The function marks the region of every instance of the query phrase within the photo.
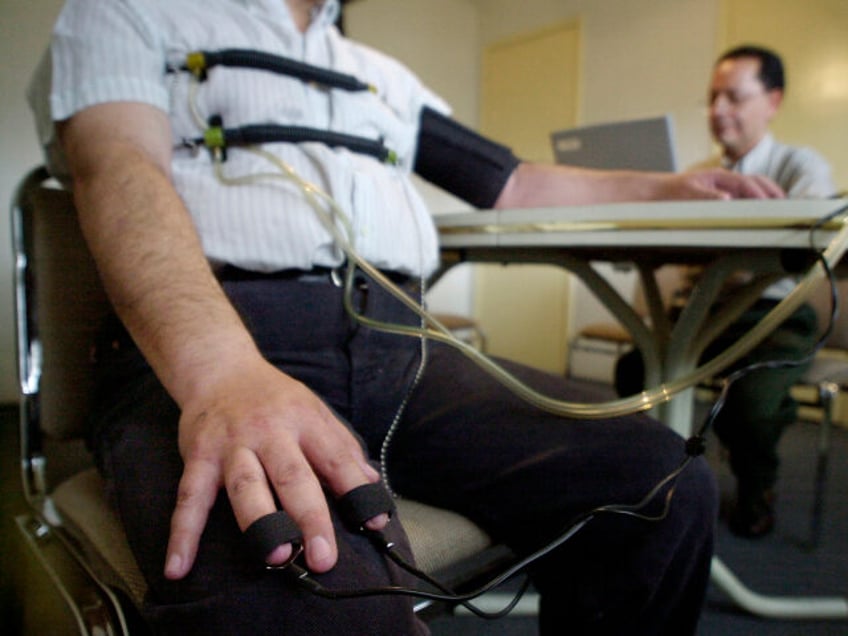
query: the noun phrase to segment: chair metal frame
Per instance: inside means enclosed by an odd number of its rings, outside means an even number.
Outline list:
[[[54,498],[53,477],[59,482],[69,475],[51,475],[48,457],[53,449],[64,442],[49,440],[42,429],[44,404],[42,398],[44,363],[43,343],[39,331],[38,306],[35,296],[37,262],[33,228],[36,203],[32,197],[50,177],[44,168],[37,168],[23,179],[14,197],[12,209],[12,232],[15,263],[15,303],[19,388],[19,435],[23,494],[28,507],[27,513],[16,516],[16,523],[25,543],[50,580],[65,603],[65,609],[76,623],[77,630],[82,634],[128,634],[132,625],[139,632],[140,617],[127,592],[108,582],[103,574],[87,555],[78,535],[69,530]],[[72,473],[87,460],[83,453],[66,472]]]

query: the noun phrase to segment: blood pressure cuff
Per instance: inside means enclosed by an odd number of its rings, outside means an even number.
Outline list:
[[[492,208],[509,177],[520,162],[509,148],[487,139],[470,129],[428,107],[421,110],[418,146],[413,170],[423,178],[479,208]]]

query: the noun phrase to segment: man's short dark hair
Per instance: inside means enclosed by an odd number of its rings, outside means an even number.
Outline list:
[[[783,64],[779,55],[773,51],[763,47],[751,45],[742,45],[729,50],[720,57],[717,64],[725,60],[733,60],[741,58],[756,58],[760,63],[759,78],[767,90],[785,89],[785,76]]]

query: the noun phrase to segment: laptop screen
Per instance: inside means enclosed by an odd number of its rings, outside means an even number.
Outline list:
[[[654,171],[677,171],[674,148],[671,115],[659,117],[606,123],[552,132],[551,141],[556,163],[581,167],[605,169],[624,169]]]

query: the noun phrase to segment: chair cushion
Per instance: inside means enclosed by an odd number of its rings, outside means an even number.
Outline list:
[[[430,574],[438,573],[478,554],[492,545],[492,541],[489,536],[467,518],[448,510],[437,508],[414,501],[400,498],[397,502],[397,513],[404,526],[419,568]]]
[[[95,571],[105,583],[116,586],[128,593],[133,602],[140,606],[147,590],[147,584],[136,562],[127,542],[122,524],[115,510],[109,503],[105,494],[104,483],[96,469],[90,468],[77,474],[60,484],[53,493],[53,500],[62,517],[63,525],[76,540],[85,557],[95,566]]]
[[[64,526],[76,540],[86,557],[92,561],[103,581],[124,590],[138,606],[143,600],[148,587],[128,546],[120,520],[104,494],[104,483],[96,469],[92,468],[75,475],[61,484],[54,492],[53,500],[62,517]],[[446,570],[465,560],[471,560],[492,545],[491,538],[473,523],[459,514],[401,498],[397,502],[398,518],[403,522],[419,567],[430,574]]]

